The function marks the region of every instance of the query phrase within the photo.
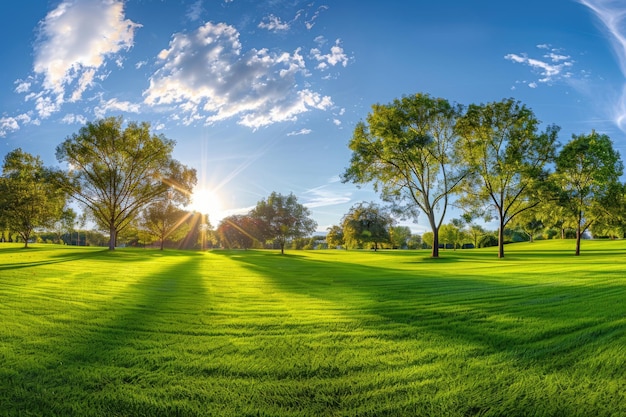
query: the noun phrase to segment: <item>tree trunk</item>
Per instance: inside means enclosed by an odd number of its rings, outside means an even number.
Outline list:
[[[160,250],[163,251],[164,249],[164,239],[161,239],[160,246]]]
[[[284,255],[284,249],[285,243],[280,242],[282,243],[280,243],[281,255]]]
[[[117,235],[117,231],[114,225],[111,222],[110,227],[110,233],[109,246],[109,250],[115,250]]]
[[[439,256],[439,237],[438,235],[439,231],[437,227],[435,226],[436,227],[432,227],[433,235],[433,246],[431,256],[433,258],[438,258]]]
[[[502,221],[501,220],[498,235],[498,258],[504,258],[504,225]]]

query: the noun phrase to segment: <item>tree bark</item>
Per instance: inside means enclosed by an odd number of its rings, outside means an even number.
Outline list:
[[[437,227],[435,226],[436,227],[432,227],[433,235],[433,246],[431,256],[433,258],[438,258],[439,256],[439,231]]]
[[[116,243],[117,237],[117,231],[113,223],[111,223],[110,226],[110,233],[109,246],[109,250],[115,250]]]
[[[498,233],[498,258],[504,258],[504,226],[501,221]]]

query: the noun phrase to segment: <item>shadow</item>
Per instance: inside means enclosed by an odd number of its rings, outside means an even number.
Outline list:
[[[70,262],[88,258],[99,258],[108,250],[104,249],[79,249],[72,247],[65,252],[56,254],[52,253],[46,256],[48,259],[33,261],[23,260],[16,262],[4,263],[0,265],[0,270],[5,270],[25,268],[35,267],[39,266]],[[15,254],[16,258],[32,251],[37,251],[41,253],[43,251],[49,251],[49,248],[38,248],[26,249],[27,253],[22,250],[24,249],[14,249],[0,249],[0,255],[11,255]],[[65,249],[60,249],[54,248],[55,252],[56,251]],[[41,258],[40,254],[37,258]]]
[[[426,334],[435,334],[464,349],[469,345],[477,355],[505,356],[524,367],[540,366],[548,370],[556,370],[593,359],[594,351],[588,347],[591,342],[619,352],[626,337],[626,306],[622,301],[626,293],[626,284],[606,282],[595,285],[573,285],[537,281],[537,272],[519,272],[507,282],[507,266],[504,260],[489,257],[488,263],[473,271],[448,273],[445,266],[454,262],[466,262],[470,265],[485,258],[485,253],[473,253],[447,260],[427,258],[411,260],[409,254],[393,253],[398,262],[385,261],[396,266],[363,265],[325,256],[276,258],[257,250],[238,257],[226,251],[218,253],[263,276],[284,291],[345,305],[347,311],[362,312],[380,319],[363,323],[389,340],[411,339]],[[550,259],[551,254],[518,253],[513,257],[537,266],[532,262],[542,258]],[[424,263],[436,269],[401,269],[405,263]],[[621,276],[622,266],[616,263],[606,272]],[[488,275],[480,277],[480,268],[490,268]],[[495,273],[494,266],[500,271]]]
[[[158,372],[176,363],[180,358],[160,354],[156,349],[161,345],[166,353],[170,345],[180,344],[183,337],[203,329],[204,325],[197,313],[208,301],[201,271],[206,268],[205,257],[202,253],[150,253],[148,258],[141,257],[136,252],[134,257],[149,263],[151,259],[170,255],[176,260],[173,265],[140,277],[131,285],[123,289],[123,293],[94,308],[86,308],[82,317],[74,316],[54,327],[54,323],[40,331],[53,335],[59,342],[46,341],[49,346],[45,357],[53,358],[54,362],[38,363],[37,369],[23,369],[3,383],[3,389],[13,386],[12,410],[24,410],[27,415],[51,415],[78,416],[89,410],[90,415],[135,415],[140,409],[141,415],[163,415],[163,405],[146,396],[128,397],[119,393],[149,388],[143,384],[151,384],[151,371]],[[133,251],[105,252],[95,252],[91,255],[101,261],[132,259]],[[56,389],[66,394],[61,402],[54,393]],[[37,379],[34,387],[26,391],[21,387],[34,385],[28,378]],[[168,383],[161,375],[157,380]],[[173,319],[179,326],[172,328]]]

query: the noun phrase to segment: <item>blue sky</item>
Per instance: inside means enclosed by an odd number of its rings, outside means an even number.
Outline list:
[[[373,191],[338,181],[351,156],[347,146],[356,122],[365,119],[373,103],[387,103],[404,95],[422,92],[463,104],[490,102],[512,97],[526,103],[543,123],[561,126],[560,143],[566,143],[573,134],[588,133],[593,129],[609,135],[622,155],[626,155],[626,4],[618,0],[528,0],[524,2],[445,0],[440,1],[194,0],[31,0],[4,4],[0,36],[5,40],[0,52],[0,155],[18,147],[41,156],[47,165],[57,165],[54,148],[86,122],[102,117],[122,115],[126,120],[149,121],[155,131],[177,141],[174,157],[198,170],[199,186],[211,191],[217,203],[210,209],[214,225],[220,216],[247,210],[272,192],[293,193],[310,208],[321,232],[338,221],[354,203],[376,199]],[[418,233],[428,229],[423,215],[411,228]]]

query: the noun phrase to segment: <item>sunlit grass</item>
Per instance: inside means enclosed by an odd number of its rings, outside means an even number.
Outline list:
[[[574,258],[571,240],[507,246],[503,261],[491,250],[443,251],[441,260],[430,260],[428,251],[292,251],[283,256],[271,251],[218,251],[203,253],[125,249],[112,252],[91,248],[40,246],[27,250],[5,244],[0,245],[0,416],[243,416],[248,415],[325,416],[409,416],[626,416],[626,242],[584,242],[582,256]]]

